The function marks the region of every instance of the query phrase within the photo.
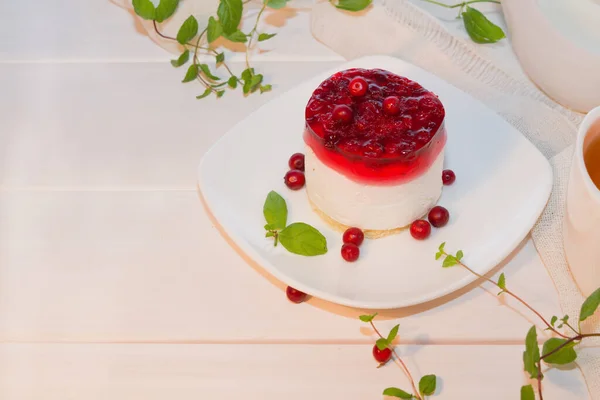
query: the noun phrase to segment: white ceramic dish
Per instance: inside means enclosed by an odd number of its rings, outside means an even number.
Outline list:
[[[446,250],[462,249],[465,253],[465,261],[479,273],[486,273],[499,263],[524,239],[544,208],[551,190],[552,174],[550,165],[540,152],[516,130],[484,105],[437,77],[413,65],[392,57],[375,56],[355,60],[339,67],[336,71],[351,67],[382,68],[415,80],[438,95],[445,106],[448,135],[445,165],[457,173],[455,185],[445,187],[439,203],[450,209],[451,221],[446,227],[434,230],[430,238],[422,242],[414,240],[407,231],[385,238],[365,241],[361,247],[361,256],[356,263],[346,263],[340,256],[341,234],[333,230],[311,210],[304,190],[290,191],[283,183],[288,157],[303,148],[304,107],[316,85],[335,71],[329,71],[298,86],[265,105],[234,127],[217,142],[204,157],[199,168],[199,186],[207,206],[225,232],[246,254],[274,276],[289,285],[317,297],[348,306],[372,309],[398,308],[429,301],[454,291],[473,281],[474,277],[460,268],[443,269],[434,258],[438,245],[447,241]],[[288,222],[306,222],[320,230],[327,237],[329,252],[323,256],[306,257],[289,254],[282,246],[274,247],[272,240],[264,237],[262,206],[269,190],[275,190],[286,199],[289,210]]]

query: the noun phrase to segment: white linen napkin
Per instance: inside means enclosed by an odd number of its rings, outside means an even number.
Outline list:
[[[432,72],[483,102],[508,121],[535,145],[550,161],[554,170],[554,186],[550,201],[532,232],[534,243],[557,289],[564,314],[569,314],[573,321],[578,317],[580,306],[584,300],[570,274],[564,255],[562,240],[562,219],[573,146],[577,129],[584,115],[567,110],[542,93],[530,82],[522,77],[511,76],[477,51],[479,45],[454,37],[432,16],[405,0],[376,0],[371,8],[359,15],[337,10],[325,0],[316,0],[312,14],[312,32],[316,38],[346,58],[351,59],[367,55],[384,54],[396,56]],[[594,359],[583,348],[577,363],[585,377],[592,399],[600,399],[600,360]],[[600,331],[599,317],[586,322],[586,329]],[[600,345],[600,340],[588,340],[589,345]]]

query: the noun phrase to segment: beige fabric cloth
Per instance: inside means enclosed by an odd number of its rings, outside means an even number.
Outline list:
[[[550,201],[532,232],[534,243],[558,291],[563,312],[576,321],[583,299],[571,276],[565,260],[562,243],[562,218],[573,145],[577,128],[584,115],[569,111],[543,94],[529,81],[521,77],[511,76],[478,53],[478,45],[455,37],[442,26],[439,21],[411,3],[401,0],[375,0],[373,8],[359,15],[338,11],[326,1],[317,0],[312,13],[312,32],[316,38],[348,59],[375,54],[386,54],[396,56],[432,72],[480,100],[499,114],[527,137],[551,161],[554,171],[554,186]],[[582,348],[578,364],[586,379],[592,399],[600,399],[600,360],[590,357]],[[597,318],[586,324],[587,328],[600,332],[600,324]],[[590,341],[589,345],[600,345],[600,341]]]

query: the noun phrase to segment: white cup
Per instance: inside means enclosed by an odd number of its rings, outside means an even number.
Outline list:
[[[584,150],[594,138],[600,135],[600,106],[589,112],[581,124],[576,142],[567,193],[566,206],[563,234],[565,251],[571,272],[582,294],[587,297],[595,290],[600,287],[600,191],[591,179],[584,162]]]

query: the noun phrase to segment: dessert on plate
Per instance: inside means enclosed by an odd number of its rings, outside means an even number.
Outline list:
[[[445,110],[437,96],[414,81],[381,69],[348,69],[330,76],[315,89],[305,108],[306,125],[304,130],[306,189],[312,206],[318,214],[337,229],[342,230],[353,226],[360,227],[368,237],[377,237],[396,232],[427,214],[441,196],[446,131],[444,124]]]

